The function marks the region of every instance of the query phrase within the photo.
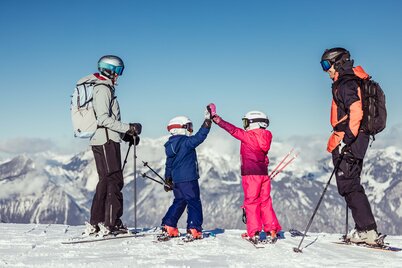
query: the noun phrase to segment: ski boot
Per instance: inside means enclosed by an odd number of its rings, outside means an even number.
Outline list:
[[[114,232],[112,233],[121,234],[127,234],[129,232],[127,226],[125,226],[121,220],[122,219],[117,219],[116,222],[115,226],[114,226],[112,231]]]
[[[255,234],[251,237],[248,238],[252,243],[257,244],[260,242],[260,234],[259,232],[255,232]]]
[[[194,228],[191,228],[187,230],[187,232],[186,237],[182,239],[184,243],[185,242],[191,242],[195,240],[202,239],[203,237],[203,236],[202,232]]]
[[[85,222],[85,229],[83,233],[82,234],[82,235],[87,236],[94,236],[98,235],[99,230],[100,230],[98,226],[99,225],[92,225],[88,222]]]
[[[160,241],[166,241],[170,240],[170,239],[175,237],[179,237],[180,235],[178,228],[169,226],[167,225],[165,225],[161,228],[162,232],[161,234],[157,236],[157,240]]]
[[[347,242],[359,244],[364,243],[370,245],[378,245],[380,246],[384,244],[383,239],[379,239],[380,237],[376,230],[372,229],[373,230],[359,231],[357,229],[353,229],[346,237],[345,241]]]
[[[113,234],[111,229],[108,225],[107,227],[104,223],[98,223],[98,225],[99,229],[100,229],[98,233],[99,233],[99,235],[104,237],[110,235],[112,235]]]
[[[265,232],[267,233],[266,242],[266,243],[273,244],[277,242],[278,238],[277,232],[274,230],[269,231],[271,232]]]
[[[187,229],[187,233],[191,235],[193,239],[202,239],[203,237],[202,232],[197,230],[198,229],[192,228],[188,230]]]

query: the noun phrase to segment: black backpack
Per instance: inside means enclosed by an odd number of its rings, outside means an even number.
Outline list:
[[[370,77],[367,79],[360,79],[360,83],[363,111],[363,117],[360,128],[366,133],[373,136],[378,133],[382,131],[386,126],[386,120],[387,116],[385,95],[382,89],[378,83],[374,81]]]

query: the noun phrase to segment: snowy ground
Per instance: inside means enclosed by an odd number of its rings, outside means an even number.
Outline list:
[[[292,248],[297,247],[300,241],[300,237],[292,238],[289,233],[285,233],[285,239],[279,241],[274,245],[268,245],[263,249],[257,249],[252,245],[240,238],[241,230],[215,230],[217,236],[185,244],[179,243],[179,239],[161,243],[153,243],[154,235],[149,235],[142,237],[113,240],[85,244],[65,245],[60,243],[81,233],[83,226],[20,224],[0,224],[1,235],[0,240],[0,267],[125,267],[273,267],[398,267],[402,267],[402,252],[386,252],[353,246],[336,245],[330,242],[339,240],[340,234],[310,234],[303,243],[303,253],[294,253]],[[402,236],[393,236],[386,239],[393,246],[402,247]]]

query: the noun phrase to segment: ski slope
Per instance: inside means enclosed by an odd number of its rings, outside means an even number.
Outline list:
[[[300,237],[291,237],[289,233],[285,232],[285,239],[279,240],[275,245],[267,245],[262,249],[257,249],[249,243],[241,239],[242,230],[226,230],[218,229],[214,230],[217,236],[183,244],[178,238],[167,242],[154,243],[155,235],[148,235],[141,237],[105,241],[83,244],[65,245],[60,243],[74,236],[79,236],[84,227],[80,226],[32,224],[0,224],[2,235],[0,239],[0,267],[136,267],[283,267],[402,267],[402,252],[387,252],[353,246],[338,245],[331,242],[337,241],[341,234],[313,233],[306,237],[302,245],[303,253],[294,253],[292,248],[297,247],[300,241]],[[386,239],[393,246],[402,247],[402,236],[393,236]]]

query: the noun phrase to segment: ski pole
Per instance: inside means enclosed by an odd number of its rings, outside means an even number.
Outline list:
[[[288,156],[289,158],[289,155],[293,152],[294,148],[292,148],[291,151],[288,152],[288,153],[282,160],[269,175],[270,178],[272,175],[279,167],[287,158]]]
[[[136,171],[136,145],[134,142],[133,146],[134,144],[134,234],[136,237],[137,231],[137,188]]]
[[[149,176],[144,173],[143,172],[142,177],[143,177],[151,180],[159,184],[164,185],[165,185],[165,184]]]
[[[156,175],[166,184],[166,183],[165,179],[160,176],[157,172],[148,165],[148,162],[146,162],[142,161],[144,165],[145,166],[147,167]]]
[[[131,146],[132,146],[132,142],[131,144],[130,142],[129,147],[126,154],[122,168],[122,173],[124,170],[124,168],[127,162],[127,160]]]
[[[294,246],[293,251],[297,253],[302,253],[302,251],[300,248],[301,245],[312,223],[314,217],[320,205],[327,190],[328,186],[329,186],[333,176],[338,169],[343,159],[344,154],[342,153],[339,160],[334,168],[332,173],[326,185],[322,194],[314,211],[304,232],[304,234],[297,248],[295,248]]]
[[[284,168],[288,165],[296,158],[297,158],[298,154],[296,154],[278,170],[272,175],[271,180],[277,175],[284,170]]]
[[[172,186],[166,183],[162,182],[159,181],[147,175],[145,174],[147,173],[143,173],[142,175],[143,177],[151,180],[155,182],[164,186],[166,186],[172,190],[173,190]]]
[[[348,205],[346,202],[346,222],[345,231],[345,235],[344,239],[345,241],[348,233]]]

